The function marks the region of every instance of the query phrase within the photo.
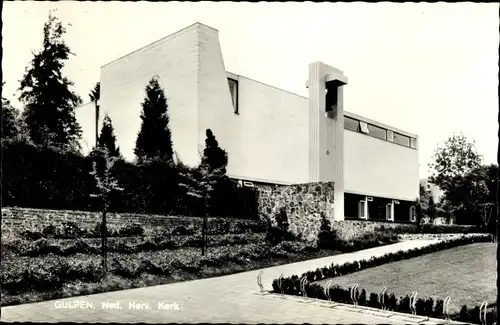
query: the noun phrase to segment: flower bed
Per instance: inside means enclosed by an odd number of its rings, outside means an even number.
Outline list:
[[[21,239],[11,240],[6,240],[2,245],[2,249],[8,251],[24,256],[36,257],[51,254],[62,256],[68,256],[79,253],[84,254],[100,254],[101,250],[101,238],[85,238],[65,240],[55,239],[47,239],[43,238],[33,242]],[[107,244],[108,252],[113,252],[125,254],[131,254],[146,251],[169,250],[190,247],[201,247],[203,243],[201,237],[187,236],[172,236],[165,238],[159,237],[127,237],[109,238]],[[208,247],[212,247],[232,245],[239,245],[263,242],[265,234],[257,234],[249,233],[247,234],[234,234],[209,236]]]
[[[155,284],[217,276],[280,264],[334,255],[335,252],[319,250],[313,246],[297,242],[283,242],[279,245],[271,246],[266,243],[258,243],[243,245],[224,246],[209,248],[205,256],[200,256],[200,249],[190,247],[173,250],[142,252],[134,254],[112,253],[108,254],[108,274],[104,272],[101,266],[101,257],[97,255],[79,253],[64,257],[51,254],[36,257],[20,256],[12,252],[5,252],[2,262],[1,274],[2,278],[2,304],[7,305],[43,299],[55,299],[62,296],[71,286],[72,295],[77,295],[95,293],[100,291],[75,291],[75,284],[83,282],[89,285],[80,286],[81,290],[93,283],[100,285],[92,285],[95,289],[109,287],[108,283],[111,278],[120,278],[122,283],[115,290],[126,289],[130,283],[145,277],[153,277],[158,280],[150,285]]]
[[[304,276],[309,282],[304,286],[308,297],[323,299],[327,299],[322,286],[313,282],[345,275],[365,269],[396,261],[407,259],[445,249],[478,242],[486,242],[491,241],[491,236],[487,235],[477,235],[448,240],[424,247],[391,253],[378,257],[372,257],[371,259],[352,262],[339,265],[332,264],[331,266],[304,273],[300,277],[296,275],[286,278],[281,278],[281,286],[278,278],[272,282],[273,292],[294,295],[302,295],[300,288],[300,281]],[[442,315],[442,302],[437,302],[435,308],[431,300],[425,301],[421,299],[417,301],[418,307],[417,309],[419,314],[431,317],[436,317]],[[401,297],[398,301],[394,295],[388,295],[385,299],[390,310],[401,312],[411,312],[409,305],[409,297]],[[329,295],[335,301],[345,303],[352,303],[348,289],[344,289],[337,286],[330,288]],[[372,293],[369,295],[362,290],[359,294],[359,300],[361,304],[377,308],[382,308],[378,303],[377,294]],[[475,321],[474,316],[479,309],[477,306],[470,310],[465,306],[459,315],[454,315],[454,319],[458,319],[462,321]],[[490,318],[495,316],[490,314]]]

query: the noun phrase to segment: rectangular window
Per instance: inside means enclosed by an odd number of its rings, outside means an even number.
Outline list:
[[[228,78],[229,89],[230,91],[233,105],[234,111],[235,114],[239,114],[238,107],[238,81]]]
[[[344,117],[344,129],[350,130],[352,131],[359,132],[359,121],[348,117]]]
[[[366,205],[365,201],[359,201],[358,208],[358,214],[359,218],[363,219],[367,218],[365,216],[365,203]]]
[[[410,147],[416,149],[416,139],[412,138],[410,138]]]
[[[391,212],[392,208],[392,204],[390,203],[388,204],[386,204],[386,219],[390,221],[392,220],[392,214]]]
[[[382,128],[369,124],[367,125],[369,133],[369,134],[374,137],[384,140],[386,140],[386,130]]]
[[[405,146],[409,147],[410,145],[410,138],[406,136],[396,133],[394,133],[394,143],[396,143]]]
[[[369,134],[368,126],[366,122],[364,122],[360,121],[360,129],[362,133]]]
[[[387,140],[393,142],[394,140],[394,135],[393,131],[387,130]]]
[[[411,206],[410,209],[410,220],[411,222],[415,222],[416,220],[416,211],[415,206]]]

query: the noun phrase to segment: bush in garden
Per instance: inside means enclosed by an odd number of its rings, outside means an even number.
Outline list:
[[[127,224],[127,225],[120,229],[118,233],[120,237],[125,237],[142,236],[144,233],[144,229],[141,225],[137,224]]]
[[[468,322],[469,317],[468,310],[466,305],[463,305],[460,310],[458,320],[461,322]]]
[[[365,289],[362,289],[358,296],[358,304],[362,306],[366,306],[367,304],[367,293]]]
[[[338,237],[335,230],[331,226],[330,220],[327,219],[325,213],[321,211],[321,221],[320,230],[318,234],[318,247],[322,249],[335,249],[337,245]]]
[[[188,235],[193,235],[197,232],[194,226],[190,225],[191,226],[187,227],[183,225],[180,225],[175,227],[172,233],[173,236]]]
[[[388,310],[395,311],[397,308],[397,302],[398,302],[396,297],[394,293],[393,293],[389,295],[389,296],[385,302],[385,304]]]
[[[434,300],[431,298],[429,298],[425,300],[424,306],[424,310],[422,315],[432,315],[433,313],[434,304]]]
[[[410,302],[410,296],[406,295],[406,296],[400,298],[399,301],[396,311],[398,312],[405,313],[411,313]]]
[[[415,306],[416,314],[421,316],[425,316],[426,315],[425,311],[426,306],[426,302],[424,299],[418,298],[416,302],[415,301]]]
[[[367,302],[367,306],[375,308],[377,308],[381,305],[378,302],[378,295],[375,293],[370,293],[369,298],[369,300]]]
[[[433,317],[438,318],[443,316],[444,308],[444,301],[441,299],[437,299],[436,302],[433,312],[431,315]]]

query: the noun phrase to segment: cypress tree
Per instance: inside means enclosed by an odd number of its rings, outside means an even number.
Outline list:
[[[51,146],[66,150],[76,151],[80,149],[79,140],[81,136],[81,128],[76,119],[74,110],[81,104],[81,98],[72,91],[73,82],[62,76],[62,71],[65,61],[69,59],[70,49],[63,40],[63,36],[67,31],[59,20],[50,13],[49,17],[43,28],[43,43],[42,50],[35,54],[22,79],[20,87],[21,94],[19,99],[24,105],[24,116],[31,139],[36,145]]]
[[[153,159],[157,159],[165,161],[169,161],[173,159],[173,149],[169,124],[168,110],[167,100],[163,90],[160,85],[157,77],[153,77],[145,88],[146,96],[142,105],[141,119],[142,121],[141,128],[137,137],[134,152],[139,162],[147,161]]]
[[[218,143],[213,133],[210,129],[206,129],[206,133],[205,148],[203,152],[202,165],[208,166],[209,171],[219,170],[223,175],[225,175],[228,162],[228,157],[226,151],[219,147]]]
[[[106,148],[108,151],[110,156],[116,157],[120,156],[119,147],[116,146],[116,137],[114,133],[114,129],[110,117],[106,114],[103,120],[103,124],[101,130],[98,140],[98,147],[102,148]]]

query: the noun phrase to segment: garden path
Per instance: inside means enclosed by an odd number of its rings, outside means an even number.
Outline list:
[[[325,302],[313,301],[306,303],[299,297],[282,297],[276,295],[260,294],[257,284],[257,274],[263,270],[262,282],[265,290],[270,290],[272,281],[280,275],[288,276],[299,274],[335,263],[343,263],[385,254],[399,250],[425,246],[435,242],[435,240],[410,240],[394,244],[351,253],[322,258],[219,277],[127,290],[103,293],[75,298],[69,298],[1,308],[1,321],[19,321],[52,322],[66,321],[75,322],[104,322],[189,323],[204,322],[253,323],[329,323],[350,324],[354,323],[373,324],[442,324],[443,320],[432,320],[412,319],[401,314],[387,314],[356,310],[349,306],[336,304],[335,308],[324,307]],[[56,308],[57,303],[67,303],[71,301],[81,301],[90,302],[94,308]],[[119,302],[121,309],[103,309],[101,304]],[[129,303],[149,303],[149,309],[142,304],[142,309],[130,308]],[[179,303],[180,310],[168,310],[169,306],[174,309],[172,302]]]

